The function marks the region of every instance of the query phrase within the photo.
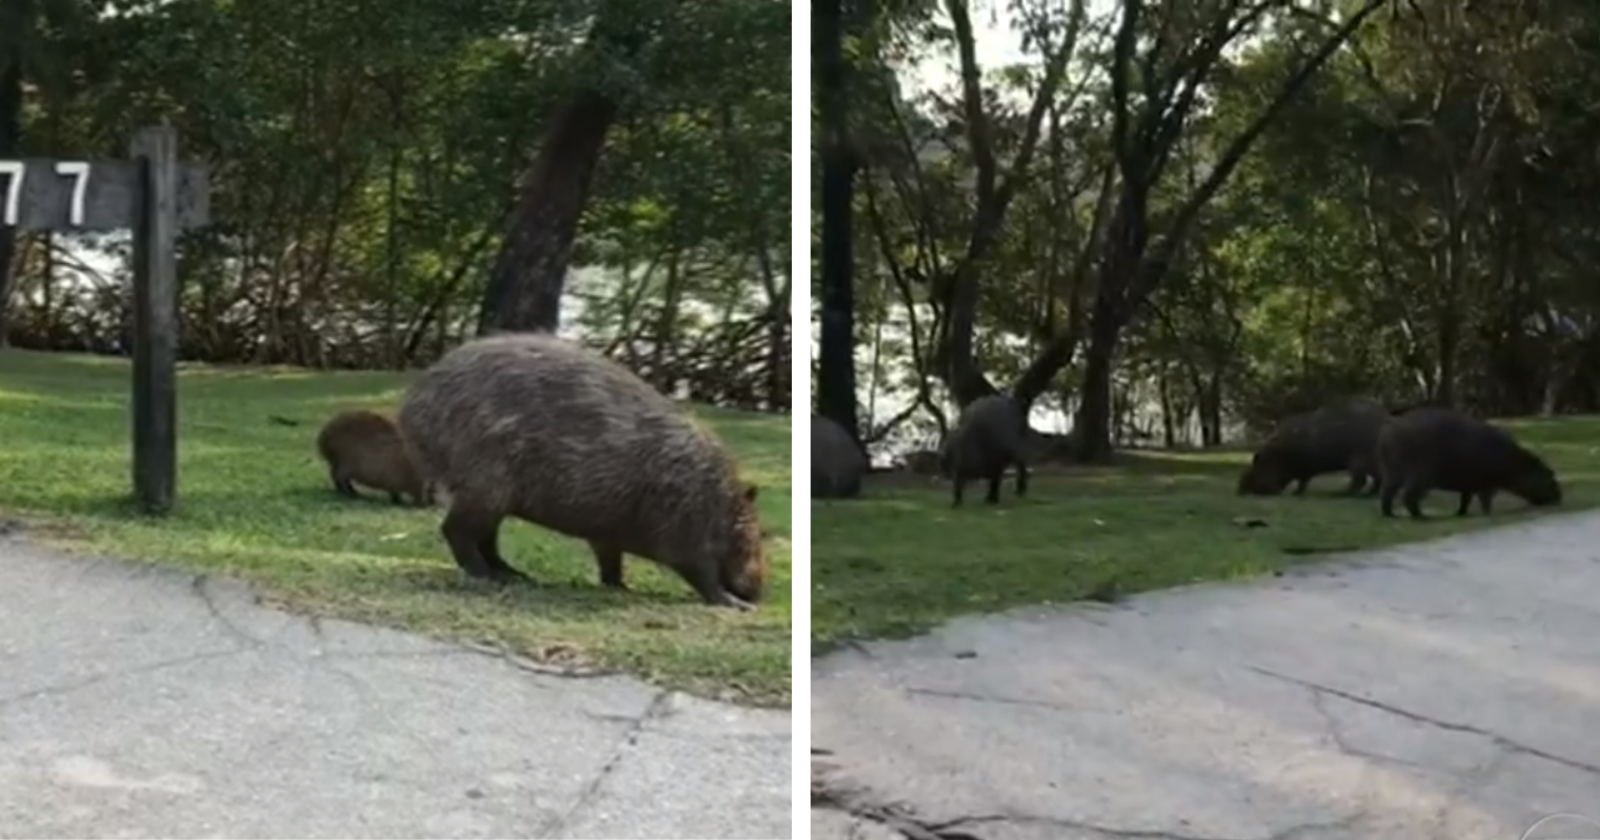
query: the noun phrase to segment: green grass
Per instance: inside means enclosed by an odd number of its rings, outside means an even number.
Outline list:
[[[790,693],[790,421],[783,418],[706,409],[698,411],[739,454],[745,476],[761,485],[760,503],[773,569],[766,603],[751,613],[704,607],[680,579],[639,558],[628,559],[629,593],[603,590],[587,545],[515,520],[505,524],[501,544],[509,560],[545,585],[493,591],[464,586],[438,531],[443,511],[399,507],[376,495],[358,502],[336,496],[312,443],[322,421],[342,406],[394,408],[407,379],[400,374],[316,373],[297,369],[185,366],[180,374],[179,478],[177,507],[164,519],[140,516],[131,503],[129,368],[124,360],[0,349],[0,511],[30,522],[44,539],[57,545],[233,576],[257,584],[269,600],[299,611],[410,628],[444,637],[499,645],[549,663],[631,671],[655,682],[704,695],[763,705],[787,705]],[[300,421],[294,428],[271,421],[274,416]]]
[[[1506,493],[1497,497],[1493,516],[1453,517],[1456,495],[1435,491],[1423,504],[1429,520],[1382,519],[1376,499],[1336,498],[1347,478],[1335,474],[1314,479],[1305,497],[1240,498],[1233,486],[1249,454],[1237,452],[1127,454],[1107,468],[1045,468],[1034,473],[1026,499],[1015,499],[1008,475],[998,507],[983,504],[984,484],[969,485],[963,508],[950,510],[950,485],[907,476],[871,476],[862,500],[812,503],[813,652],[819,652],[844,639],[907,635],[961,614],[993,611],[1016,605],[1080,600],[1114,581],[1124,594],[1200,581],[1261,575],[1334,550],[1369,548],[1525,520],[1540,515]],[[1600,417],[1507,422],[1525,444],[1546,457],[1563,481],[1564,510],[1600,505]],[[1235,520],[1259,518],[1267,527],[1245,528]]]

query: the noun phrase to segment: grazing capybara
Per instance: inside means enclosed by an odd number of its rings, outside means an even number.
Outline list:
[[[452,496],[441,530],[457,564],[471,578],[502,582],[527,577],[511,567],[499,552],[497,537],[501,522],[511,516],[590,543],[603,587],[624,589],[623,554],[647,558],[674,570],[709,604],[748,609],[761,598],[767,571],[756,504],[757,488],[740,480],[734,459],[721,442],[676,405],[626,368],[565,340],[544,333],[505,333],[470,341],[447,353],[413,382],[399,413],[399,422],[418,469]]]
[[[417,506],[432,504],[431,492],[412,464],[396,423],[386,415],[371,410],[349,410],[338,413],[323,426],[317,437],[316,446],[321,457],[328,464],[331,482],[339,493],[354,498],[359,497],[355,483],[388,493],[394,503],[402,503],[402,494],[410,496]]]
[[[1457,516],[1465,516],[1475,496],[1484,515],[1489,515],[1495,493],[1504,489],[1534,506],[1559,505],[1562,491],[1553,470],[1537,455],[1518,444],[1507,431],[1454,410],[1438,407],[1415,408],[1389,422],[1380,435],[1377,451],[1382,478],[1381,507],[1384,517],[1394,517],[1393,502],[1398,494],[1412,518],[1422,519],[1421,502],[1431,489],[1460,493]]]
[[[961,411],[956,427],[947,438],[941,451],[940,469],[954,484],[952,508],[962,504],[965,482],[977,479],[987,479],[989,484],[985,500],[990,505],[998,502],[1000,484],[1006,467],[1014,465],[1016,469],[1015,493],[1019,497],[1025,496],[1028,478],[1024,443],[1027,433],[1027,418],[1020,405],[1008,395],[992,394],[973,401]]]
[[[1390,413],[1381,403],[1363,398],[1333,404],[1285,419],[1254,455],[1237,482],[1238,495],[1280,495],[1290,483],[1296,483],[1295,496],[1303,495],[1312,479],[1323,474],[1347,471],[1351,477],[1344,494],[1355,494],[1366,490],[1368,496],[1378,491],[1375,449],[1379,432],[1390,419]]]
[[[811,419],[811,498],[836,499],[850,499],[860,495],[863,477],[868,468],[867,458],[855,441],[844,427],[830,419],[813,413]]]

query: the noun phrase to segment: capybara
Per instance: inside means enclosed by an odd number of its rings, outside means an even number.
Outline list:
[[[331,480],[338,493],[354,498],[360,496],[354,485],[359,484],[388,493],[394,503],[402,503],[402,494],[410,496],[417,506],[426,506],[432,503],[430,489],[413,466],[398,427],[389,416],[370,410],[347,410],[337,414],[326,423],[318,434],[316,444],[319,454],[328,465]]]
[[[847,499],[859,496],[863,477],[868,468],[867,458],[852,437],[844,427],[828,418],[815,414],[811,414],[811,471],[812,479],[811,494],[813,498],[836,499]]]
[[[1351,478],[1344,494],[1357,494],[1365,489],[1368,496],[1378,491],[1375,449],[1379,432],[1390,419],[1390,413],[1381,403],[1362,398],[1332,404],[1285,419],[1254,455],[1237,482],[1238,495],[1280,495],[1291,482],[1297,484],[1294,494],[1303,496],[1311,479],[1327,473],[1347,471]]]
[[[1027,434],[1027,418],[1020,405],[1008,395],[992,394],[973,401],[961,411],[956,427],[950,434],[941,451],[941,470],[954,484],[952,508],[962,504],[965,482],[976,479],[987,479],[989,487],[984,501],[991,504],[998,503],[1000,484],[1006,467],[1012,465],[1016,468],[1015,492],[1018,497],[1025,496],[1028,478],[1024,444]]]
[[[761,598],[767,570],[756,503],[757,487],[740,481],[734,459],[722,443],[666,397],[623,366],[567,341],[545,333],[503,333],[468,342],[448,352],[413,382],[399,413],[399,422],[418,469],[452,496],[441,530],[456,563],[471,578],[501,582],[528,577],[510,566],[498,551],[498,527],[511,516],[588,542],[596,557],[601,585],[624,590],[623,554],[651,559],[675,571],[709,604],[748,609]]]
[[[1377,451],[1382,478],[1381,509],[1385,517],[1392,517],[1394,498],[1399,495],[1412,518],[1422,519],[1421,502],[1431,489],[1460,493],[1457,516],[1465,516],[1475,495],[1485,516],[1490,513],[1494,494],[1502,489],[1535,506],[1559,505],[1562,491],[1554,472],[1539,456],[1518,444],[1506,430],[1451,409],[1436,407],[1414,408],[1388,423],[1380,435]]]

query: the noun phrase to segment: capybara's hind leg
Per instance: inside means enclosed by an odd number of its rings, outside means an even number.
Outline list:
[[[530,580],[527,576],[509,564],[500,552],[498,544],[499,523],[495,523],[479,541],[477,545],[479,552],[491,569],[491,573],[496,579],[525,581]]]
[[[953,490],[953,497],[952,508],[959,507],[962,503],[964,495],[965,481],[964,477],[958,475],[952,480]]]
[[[609,588],[623,590],[627,589],[624,579],[623,553],[620,549],[590,540],[589,544],[594,552],[599,571],[599,579],[602,586]]]
[[[481,580],[492,580],[496,577],[493,565],[483,554],[482,548],[486,535],[491,539],[495,529],[483,518],[470,515],[453,509],[446,516],[441,526],[441,531],[459,567],[469,578]]]
[[[1457,518],[1466,516],[1475,495],[1471,492],[1463,492],[1459,494],[1459,502],[1456,513]]]
[[[1016,470],[1015,493],[1020,498],[1026,495],[1029,478],[1027,465],[1019,461],[1015,465]]]
[[[1413,519],[1420,520],[1424,518],[1421,508],[1421,503],[1427,493],[1426,485],[1419,481],[1414,479],[1406,484],[1402,492],[1402,501],[1409,514]]]
[[[1001,470],[996,470],[987,477],[988,487],[985,498],[985,502],[989,504],[997,504],[999,500],[999,492],[1003,477],[1003,466]]]
[[[716,569],[707,565],[699,565],[692,568],[676,568],[680,575],[699,595],[705,603],[712,606],[727,607],[742,610],[753,610],[754,606],[729,592],[723,587]]]
[[[330,467],[330,479],[335,489],[339,494],[354,498],[359,495],[350,479],[340,470],[336,467]]]
[[[1380,486],[1380,507],[1382,515],[1389,518],[1394,517],[1394,503],[1401,487],[1400,481],[1391,477],[1385,477]]]
[[[398,505],[403,504],[404,500],[401,493],[393,491],[388,493],[391,503]]]

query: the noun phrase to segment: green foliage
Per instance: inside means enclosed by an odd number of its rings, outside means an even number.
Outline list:
[[[1598,11],[1580,2],[1481,4],[1443,0],[1396,6],[1375,16],[1285,106],[1180,241],[1168,274],[1120,337],[1114,381],[1127,431],[1164,415],[1172,443],[1215,442],[1334,396],[1361,392],[1397,403],[1444,398],[1481,413],[1504,415],[1600,409],[1600,290],[1591,268],[1600,257],[1600,159]],[[967,112],[958,80],[947,76],[928,93],[911,90],[908,54],[955,62],[957,33],[910,14],[899,43],[865,54],[852,95],[860,141],[871,153],[858,194],[859,343],[895,349],[863,360],[865,382],[915,384],[940,373],[929,352],[909,353],[909,310],[914,304],[924,351],[937,337],[929,278],[959,262],[978,228],[978,162],[966,137]],[[1110,38],[1122,11],[1087,19],[1062,88],[1046,104],[1045,133],[993,244],[980,262],[975,356],[996,385],[1013,384],[1053,339],[1078,330],[1075,356],[1045,397],[1046,408],[1074,409],[1087,337],[1070,319],[1076,299],[1081,317],[1113,246],[1088,238],[1110,153]],[[1227,22],[1255,36],[1235,42],[1200,86],[1142,213],[1157,243],[1234,139],[1250,127],[1330,30],[1330,23],[1272,2],[1259,22],[1217,17],[1226,3],[1145,4],[1130,97],[1142,103],[1147,81],[1184,68],[1177,51]],[[981,96],[1004,178],[1022,136],[1045,58],[1030,44],[1021,67],[985,66]],[[1014,28],[1063,30],[1072,4],[1020,1],[1007,7]]]
[[[51,155],[123,156],[135,130],[164,119],[180,128],[181,154],[210,167],[214,227],[189,235],[184,254],[184,353],[193,358],[281,361],[330,366],[394,365],[424,361],[471,324],[520,173],[536,150],[556,106],[579,89],[597,90],[622,101],[622,116],[606,147],[576,251],[582,265],[617,275],[666,253],[695,269],[673,300],[719,307],[731,296],[748,312],[787,307],[790,6],[771,0],[651,4],[640,0],[546,0],[460,4],[435,0],[381,7],[366,0],[181,0],[100,5],[50,0],[71,27],[46,14],[11,40],[27,47],[28,79],[40,87],[23,115],[27,148]],[[37,247],[23,263],[9,318],[13,341],[30,346],[94,346],[128,316],[98,293],[51,277]],[[585,322],[597,344],[652,340],[594,312]]]

